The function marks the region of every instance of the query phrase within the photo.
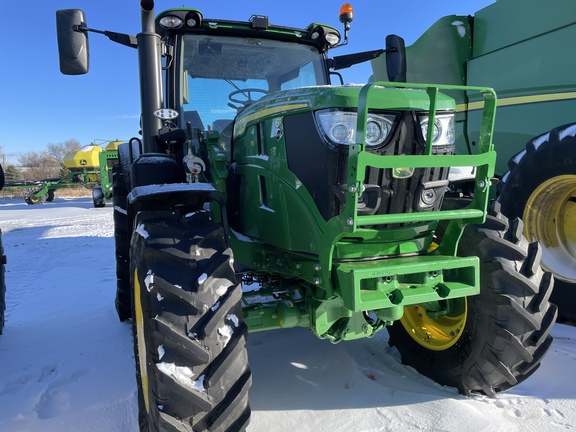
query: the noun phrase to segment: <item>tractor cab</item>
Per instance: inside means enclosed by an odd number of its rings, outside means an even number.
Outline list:
[[[248,107],[264,97],[274,101],[278,92],[297,88],[330,85],[327,51],[338,44],[341,38],[339,32],[332,27],[321,24],[311,24],[305,29],[272,26],[266,16],[254,15],[246,22],[206,20],[197,9],[173,9],[162,13],[156,19],[156,30],[168,48],[165,63],[166,74],[165,83],[167,88],[165,104],[179,114],[176,119],[163,123],[170,128],[174,126],[186,132],[187,142],[195,142],[195,147],[183,151],[193,153],[205,160],[208,155],[206,149],[215,144],[225,154],[228,162],[232,161],[231,146],[235,119]],[[170,146],[172,137],[165,141]],[[171,150],[178,147],[172,144]]]
[[[190,119],[197,121],[196,112],[203,126],[209,130],[221,131],[226,124],[231,122],[242,109],[264,96],[277,91],[306,86],[326,85],[328,82],[324,59],[316,47],[297,43],[288,43],[256,37],[258,35],[234,36],[208,36],[201,34],[185,34],[180,39],[182,57],[178,69],[181,74],[180,89],[176,103],[182,111],[184,121]]]

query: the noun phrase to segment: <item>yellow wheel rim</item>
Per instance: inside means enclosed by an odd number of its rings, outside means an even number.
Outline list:
[[[572,283],[576,282],[576,175],[562,175],[548,180],[538,187],[531,195],[528,200],[523,214],[524,228],[524,235],[531,241],[538,241],[543,247],[542,266],[553,273],[556,278]]]
[[[427,315],[427,311],[423,306],[419,305],[407,306],[404,310],[404,314],[400,321],[407,332],[417,343],[430,350],[437,351],[442,351],[451,347],[458,341],[462,334],[465,326],[467,315],[467,302],[464,298],[464,312],[457,316],[442,316],[438,318],[431,318]]]
[[[144,334],[144,321],[140,295],[141,295],[141,288],[139,282],[138,273],[136,269],[134,272],[134,294],[135,316],[134,316],[136,328],[137,345],[140,369],[140,375],[144,401],[147,414],[150,413],[149,401],[147,368],[146,349]]]

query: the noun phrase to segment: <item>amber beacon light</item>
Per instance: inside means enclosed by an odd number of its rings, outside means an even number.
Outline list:
[[[347,25],[351,22],[352,22],[354,17],[354,13],[352,5],[348,3],[344,3],[341,7],[339,17],[341,22]]]

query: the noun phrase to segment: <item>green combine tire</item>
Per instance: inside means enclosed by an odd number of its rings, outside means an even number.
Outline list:
[[[251,372],[248,365],[246,346],[247,327],[243,321],[240,301],[242,293],[233,268],[232,252],[227,246],[224,230],[212,220],[211,213],[205,211],[182,215],[175,211],[152,211],[140,213],[137,217],[131,243],[131,273],[133,277],[133,325],[138,391],[140,431],[237,431],[246,429],[250,416],[248,392],[251,382]]]
[[[444,385],[455,387],[464,395],[479,393],[489,395],[506,390],[523,381],[535,372],[552,342],[552,338],[549,333],[556,320],[557,308],[548,301],[553,287],[553,277],[539,267],[541,249],[537,243],[529,244],[522,234],[523,223],[518,218],[511,222],[499,212],[499,203],[494,203],[485,224],[467,226],[460,243],[459,256],[479,256],[481,289],[479,295],[465,299],[466,306],[461,314],[453,317],[447,323],[444,318],[435,320],[425,316],[419,323],[414,319],[415,314],[408,311],[403,319],[389,327],[390,345],[396,346],[401,354],[403,363],[408,364],[424,375]],[[425,333],[429,339],[438,339],[436,344],[420,338]],[[445,337],[446,331],[455,333],[452,338]]]
[[[500,195],[498,199],[502,205],[502,212],[510,218],[519,217],[524,221],[524,234],[528,239],[539,242],[543,249],[542,266],[554,274],[555,286],[551,301],[559,306],[559,320],[576,322],[576,123],[556,128],[529,141],[525,150],[512,157],[509,162],[509,171],[503,178],[499,186]]]
[[[53,201],[55,197],[55,190],[51,189],[47,192],[46,202],[53,202]]]
[[[115,305],[118,316],[121,322],[131,318],[132,314],[129,261],[129,241],[127,211],[127,196],[128,194],[121,165],[118,164],[113,167],[113,209],[115,250],[117,286],[115,301]]]

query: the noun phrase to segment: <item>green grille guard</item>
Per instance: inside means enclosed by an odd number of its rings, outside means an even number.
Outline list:
[[[357,143],[349,146],[348,187],[345,208],[342,213],[327,222],[321,250],[319,276],[328,299],[337,291],[344,300],[344,305],[352,311],[377,309],[465,296],[477,293],[479,288],[477,257],[456,258],[457,245],[464,227],[470,223],[483,223],[489,196],[490,179],[493,175],[496,157],[491,140],[495,115],[496,95],[491,88],[456,86],[435,86],[420,84],[402,83],[401,87],[411,89],[425,89],[429,97],[429,124],[433,124],[436,116],[438,89],[478,91],[484,96],[484,105],[478,155],[432,155],[432,140],[433,128],[428,128],[425,155],[380,156],[364,151],[370,92],[375,87],[399,87],[398,83],[376,82],[365,85],[360,91],[356,131]],[[455,167],[476,166],[474,198],[466,208],[454,210],[359,216],[357,209],[359,193],[367,166],[382,169],[404,168]],[[332,263],[333,253],[337,243],[345,237],[358,237],[369,238],[373,229],[362,228],[368,226],[404,223],[443,221],[450,221],[439,247],[430,254],[411,258],[403,257],[367,263]],[[415,285],[402,284],[416,289],[403,289],[393,284],[387,287],[381,281],[399,274],[417,274],[423,281]],[[464,281],[445,282],[442,270],[460,270],[459,277]],[[431,273],[437,276],[440,271],[440,279],[434,282],[424,276]],[[370,290],[364,289],[368,285],[374,287]],[[337,274],[332,279],[334,268]]]

